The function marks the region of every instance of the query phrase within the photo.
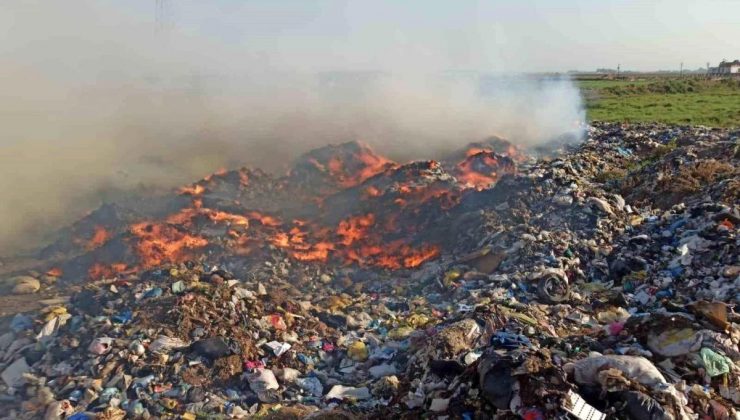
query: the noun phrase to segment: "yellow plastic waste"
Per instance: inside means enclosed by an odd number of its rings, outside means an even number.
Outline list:
[[[176,408],[178,404],[176,400],[168,398],[163,398],[165,399],[160,400],[160,404],[164,407],[170,410],[172,410]]]
[[[369,352],[364,342],[360,341],[356,341],[348,347],[348,354],[351,359],[357,361],[363,361],[367,360],[369,356]]]
[[[647,277],[647,272],[643,270],[642,271],[638,271],[634,272],[627,276],[625,276],[629,279],[639,281],[644,281]]]
[[[419,328],[424,326],[429,323],[429,317],[423,314],[412,314],[407,318],[406,322],[411,326],[415,328]]]
[[[610,323],[626,321],[630,317],[630,313],[625,309],[620,307],[617,307],[597,313],[596,317],[599,322],[608,324]]]
[[[44,318],[45,321],[49,321],[57,317],[64,315],[68,313],[66,308],[62,306],[58,306],[56,307],[51,307],[48,311]]]
[[[327,307],[330,311],[334,312],[346,308],[350,303],[349,301],[339,296],[334,295],[327,298]]]
[[[501,307],[500,309],[503,314],[508,317],[514,318],[522,322],[535,326],[539,325],[537,320],[527,315],[505,307]]]
[[[398,340],[403,339],[409,336],[414,330],[414,328],[406,326],[404,326],[391,330],[388,334],[389,338],[393,339],[394,340]]]
[[[443,280],[443,284],[448,287],[456,280],[461,277],[461,272],[455,269],[454,269],[447,272]]]

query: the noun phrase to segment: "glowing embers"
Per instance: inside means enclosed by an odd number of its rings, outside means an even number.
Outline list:
[[[326,262],[330,256],[330,252],[334,250],[334,246],[331,242],[322,240],[321,238],[330,237],[331,233],[329,229],[323,229],[313,228],[304,221],[298,220],[294,220],[293,225],[288,231],[275,229],[268,238],[269,243],[279,248],[285,249],[291,257],[297,260],[305,262]],[[276,227],[267,225],[268,229]]]
[[[278,218],[268,215],[260,213],[255,211],[248,212],[248,218],[261,222],[259,223],[264,226],[274,227],[282,225],[282,222]]]
[[[248,187],[250,183],[250,173],[245,167],[238,170],[226,171],[228,170],[222,168],[211,174],[205,177],[199,181],[190,185],[181,187],[178,189],[178,193],[182,195],[189,195],[195,198],[200,197],[216,188],[223,183],[229,183],[236,179],[237,184],[243,188]]]
[[[93,234],[90,238],[85,245],[85,249],[89,251],[100,247],[106,243],[112,236],[112,235],[107,229],[99,225],[95,225]]]
[[[182,195],[190,195],[196,197],[203,195],[207,190],[206,185],[212,182],[215,178],[224,176],[227,172],[226,168],[222,168],[211,174],[208,175],[201,180],[191,185],[182,187],[177,191]]]
[[[365,144],[360,144],[360,150],[352,155],[354,162],[349,162],[353,165],[347,165],[336,157],[329,161],[329,169],[332,175],[339,181],[340,185],[346,188],[354,186],[359,184],[390,167],[395,165],[393,162],[381,156],[375,154]]]
[[[340,222],[336,232],[339,237],[341,238],[339,242],[343,245],[348,246],[352,245],[355,242],[367,237],[369,231],[375,223],[375,216],[371,213],[368,214],[349,218]]]
[[[369,214],[351,217],[340,222],[336,230],[338,241],[336,248],[337,255],[346,263],[364,266],[373,266],[390,269],[413,268],[430,259],[436,257],[439,253],[438,247],[431,245],[424,245],[416,249],[402,240],[386,241],[385,237],[396,233],[396,214],[391,213],[390,217],[381,223],[377,223],[374,214]]]
[[[131,226],[131,232],[136,238],[135,248],[140,258],[140,266],[144,268],[151,268],[165,263],[178,262],[186,259],[190,256],[189,252],[195,249],[204,247],[209,244],[206,239],[189,233],[183,228],[172,224],[151,222],[141,222]]]
[[[358,185],[370,178],[389,169],[397,166],[394,162],[373,152],[367,145],[359,142],[352,142],[344,144],[328,146],[312,151],[299,160],[291,174],[292,179],[308,179],[312,180],[321,179],[324,185],[318,185],[323,192],[332,192],[332,188],[327,188],[333,184],[334,188],[350,188]]]
[[[466,158],[455,167],[455,174],[458,180],[466,186],[481,190],[492,187],[504,174],[516,173],[516,165],[513,159],[507,156],[503,156],[484,149],[470,148]]]
[[[113,278],[119,275],[119,274],[131,271],[127,264],[123,263],[104,264],[100,263],[94,263],[88,270],[88,277],[93,280],[97,280],[105,278]]]
[[[191,207],[183,208],[180,211],[169,216],[165,219],[167,223],[175,225],[180,225],[184,227],[189,227],[197,225],[202,225],[203,221],[209,221],[217,224],[221,223],[236,227],[248,228],[250,225],[250,220],[256,221],[265,226],[279,226],[282,222],[277,218],[254,211],[239,214],[203,207],[201,199],[194,199]]]
[[[91,230],[89,228],[85,229],[73,239],[73,243],[81,249],[88,251],[94,250],[102,246],[112,238],[113,234],[102,225],[94,225]]]
[[[275,228],[283,223],[277,218],[254,211],[246,212],[239,214],[203,207],[201,199],[194,199],[191,207],[184,208],[166,217],[163,222],[147,221],[134,224],[129,228],[134,237],[134,247],[141,260],[139,265],[144,268],[149,268],[164,263],[180,262],[194,256],[194,251],[209,244],[208,240],[199,232],[210,225],[227,225],[226,237],[238,240],[236,245],[243,245],[250,239],[246,233],[251,226]]]
[[[515,171],[514,159],[494,153],[485,145],[472,147],[441,163],[434,161],[418,161],[398,165],[374,153],[360,142],[316,149],[300,159],[287,177],[275,178],[261,172],[244,169],[217,173],[179,191],[191,198],[185,207],[177,207],[168,214],[158,213],[111,230],[87,228],[78,245],[88,244],[85,248],[100,247],[100,261],[126,261],[127,266],[97,265],[91,268],[96,276],[111,275],[117,272],[150,268],[169,263],[177,263],[207,255],[216,261],[235,256],[260,259],[274,253],[302,262],[321,264],[346,265],[393,270],[416,267],[439,256],[443,240],[435,229],[466,194],[475,194],[470,190],[490,188],[503,174]],[[175,205],[183,205],[181,197],[171,201]],[[122,241],[111,238],[111,234],[125,236]],[[312,200],[321,201],[320,205],[312,205]]]
[[[218,170],[211,174],[203,178],[203,181],[207,182],[211,182],[214,178],[222,177],[228,173],[228,170],[225,168],[219,168]]]
[[[424,245],[418,248],[413,247],[402,240],[384,242],[384,236],[391,232],[385,231],[387,224],[376,223],[374,214],[364,214],[343,219],[334,229],[309,224],[304,221],[295,220],[292,227],[287,231],[276,229],[269,239],[271,244],[286,251],[290,257],[298,261],[347,264],[355,264],[366,267],[375,267],[392,269],[413,268],[439,255],[439,247],[431,245]]]
[[[54,267],[46,271],[45,275],[52,277],[61,277],[63,274],[64,273],[62,269],[58,267]]]
[[[319,250],[325,250],[335,256],[339,262],[347,264],[356,264],[361,266],[386,268],[390,269],[413,268],[432,258],[436,257],[439,253],[439,247],[432,245],[423,245],[416,249],[402,240],[385,241],[385,237],[394,234],[395,214],[388,220],[378,224],[374,215],[370,214],[354,216],[341,221],[333,233],[334,241],[321,240]]]
[[[361,245],[349,249],[343,250],[342,254],[347,263],[355,263],[361,266],[377,267],[389,269],[414,268],[425,262],[437,257],[440,251],[439,246],[426,244],[416,248],[398,240],[380,245]]]
[[[442,209],[448,209],[458,203],[459,197],[459,191],[444,184],[434,183],[432,184],[404,184],[398,185],[394,192],[395,193],[393,201],[396,206],[403,209],[414,211],[430,202],[438,206]]]

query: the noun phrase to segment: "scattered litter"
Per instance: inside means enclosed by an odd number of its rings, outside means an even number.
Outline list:
[[[105,205],[69,228],[77,237],[61,240],[48,248],[61,268],[28,271],[29,279],[2,282],[8,292],[22,282],[25,292],[53,295],[52,290],[63,291],[64,299],[50,299],[43,309],[13,316],[0,340],[2,402],[10,407],[5,418],[121,419],[126,418],[301,418],[333,413],[338,418],[498,418],[603,420],[607,418],[676,419],[737,418],[740,405],[740,315],[738,163],[737,130],[600,123],[587,128],[584,142],[541,151],[547,158],[537,159],[500,139],[488,139],[440,161],[393,164],[356,142],[309,151],[284,178],[246,169],[218,173],[181,190],[155,212]],[[111,245],[88,250],[84,240],[105,224]]]

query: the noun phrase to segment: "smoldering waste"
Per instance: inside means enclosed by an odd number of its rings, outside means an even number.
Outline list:
[[[441,162],[395,163],[356,142],[323,148],[301,157],[287,176],[276,178],[256,170],[222,171],[166,196],[104,206],[61,233],[61,239],[39,253],[48,263],[32,272],[10,273],[44,280],[38,284],[26,279],[22,290],[33,294],[40,288],[59,295],[38,312],[15,315],[10,331],[1,336],[3,396],[6,418],[376,418],[387,416],[478,419],[495,418],[664,419],[737,418],[740,405],[740,318],[734,310],[740,298],[740,266],[738,262],[738,132],[697,127],[598,124],[590,128],[586,142],[539,159],[496,138],[476,144]]]

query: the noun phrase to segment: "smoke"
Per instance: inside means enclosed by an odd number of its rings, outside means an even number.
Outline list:
[[[583,119],[580,96],[569,80],[447,71],[460,66],[445,59],[416,61],[413,50],[388,52],[392,60],[373,60],[372,67],[323,58],[315,63],[290,54],[291,48],[257,49],[227,43],[175,28],[158,32],[151,18],[125,12],[113,3],[88,1],[54,2],[13,0],[3,3],[0,20],[4,32],[0,52],[0,186],[0,256],[35,248],[46,236],[105,201],[133,191],[167,188],[195,180],[222,167],[253,165],[272,172],[283,172],[293,158],[315,146],[352,140],[365,140],[380,152],[396,159],[429,158],[494,134],[524,145],[541,144],[559,135],[573,132]]]

